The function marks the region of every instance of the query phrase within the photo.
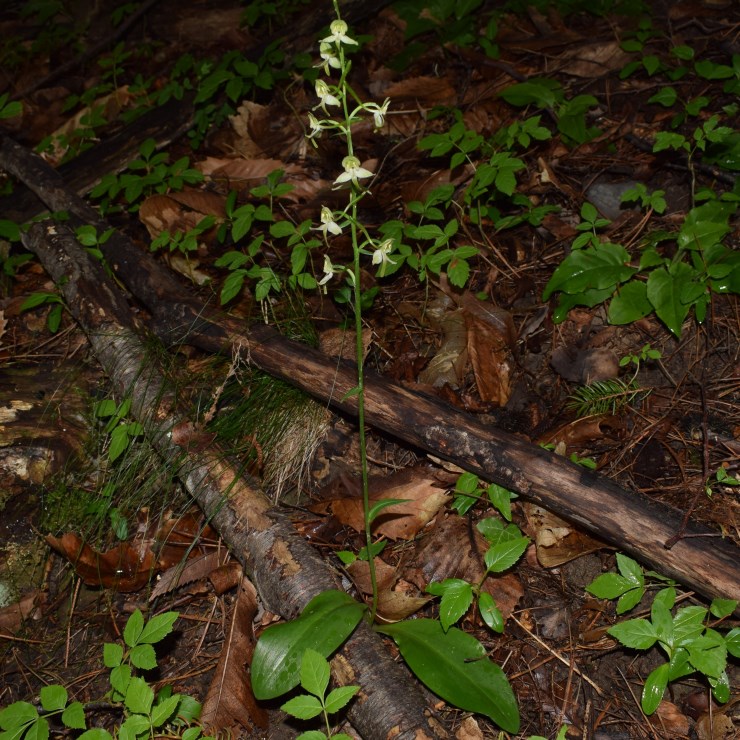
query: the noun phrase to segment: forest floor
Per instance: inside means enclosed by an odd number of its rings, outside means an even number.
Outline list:
[[[369,116],[352,126],[354,154],[372,177],[357,212],[368,241],[360,276],[365,368],[591,469],[740,545],[740,234],[738,228],[740,149],[740,8],[732,2],[428,2],[369,3],[353,36],[349,81],[359,101],[390,102],[382,121]],[[63,168],[169,98],[196,93],[188,130],[158,152],[142,138],[116,172],[90,171],[82,192],[120,230],[166,263],[195,296],[249,322],[269,321],[334,357],[354,357],[349,272],[354,255],[346,219],[347,190],[334,187],[347,153],[343,139],[326,130],[310,139],[309,112],[317,117],[318,44],[333,16],[329,2],[317,33],[264,46],[317,12],[302,3],[143,3],[148,10],[122,33],[128,5],[28,2],[0,12],[0,110],[19,98],[23,113],[8,107],[0,131]],[[20,244],[11,178],[0,171],[0,245],[4,245],[0,326],[3,409],[42,408],[16,437],[5,416],[0,503],[0,706],[36,700],[42,685],[61,684],[81,703],[97,702],[109,688],[101,644],[119,639],[133,611],[181,613],[152,682],[204,699],[229,632],[237,581],[198,516],[121,404],[44,269]],[[403,516],[374,530],[386,546],[376,559],[386,598],[381,620],[441,615],[426,586],[449,578],[474,583],[484,574],[482,521],[511,521],[531,542],[517,562],[483,581],[506,622],[502,633],[489,629],[475,605],[452,620],[482,643],[510,681],[522,716],[519,733],[502,735],[494,722],[431,698],[458,737],[564,737],[725,739],[740,736],[740,700],[735,643],[716,698],[699,670],[671,682],[655,712],[640,707],[644,684],[666,658],[661,648],[627,649],[606,630],[629,618],[657,619],[653,599],[664,588],[676,589],[668,609],[710,605],[699,595],[648,570],[616,557],[617,543],[594,540],[587,531],[397,439],[368,428],[371,490],[414,502]],[[301,533],[339,569],[336,551],[358,552],[365,542],[358,498],[359,445],[356,422],[257,372],[182,346],[156,356],[178,380],[197,417],[230,443]],[[174,531],[180,545],[159,562],[161,572],[178,565],[185,549],[210,558],[178,588],[158,585],[151,570],[121,579],[121,562],[158,548]],[[243,715],[215,725],[244,737],[295,737],[308,724],[289,721],[271,701],[267,717]],[[617,613],[618,578],[612,577],[613,599],[585,589],[617,566],[635,603]],[[368,597],[366,565],[348,564],[343,583],[358,598]],[[732,606],[717,604],[706,624],[724,634],[738,626]],[[93,252],[103,237],[92,230],[79,238]],[[103,37],[110,41],[89,58],[81,53]],[[260,609],[256,633],[277,617]],[[145,324],[149,314],[131,297],[132,312]],[[77,535],[94,547],[79,559]],[[115,724],[99,701],[101,724]],[[105,562],[96,552],[116,548]]]

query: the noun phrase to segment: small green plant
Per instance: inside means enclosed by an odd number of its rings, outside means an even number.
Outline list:
[[[621,199],[621,203],[626,203],[637,202],[641,208],[660,214],[665,212],[667,204],[664,198],[665,191],[661,190],[657,190],[651,193],[647,190],[646,186],[641,183],[637,183],[634,188],[631,188],[623,193]]]
[[[740,293],[740,253],[724,245],[722,241],[732,228],[729,222],[737,210],[737,202],[712,199],[690,210],[679,231],[673,234],[661,233],[645,241],[636,266],[629,252],[621,245],[608,242],[593,243],[588,247],[572,251],[556,269],[545,287],[543,297],[546,301],[553,293],[560,293],[558,306],[553,313],[555,323],[563,321],[574,305],[594,306],[609,300],[608,319],[611,324],[630,324],[654,311],[658,317],[676,337],[680,337],[683,323],[692,308],[699,323],[704,320],[713,293]],[[675,245],[674,251],[659,251],[658,246],[663,241]]]
[[[64,307],[64,302],[58,294],[46,292],[37,292],[32,294],[24,300],[19,309],[21,312],[35,308],[44,305],[51,305],[52,308],[47,317],[47,327],[52,334],[56,333],[60,327],[62,315]]]
[[[740,486],[740,479],[729,474],[723,466],[717,469],[714,475],[714,481],[710,478],[706,483],[705,489],[707,497],[711,497],[713,492],[713,487],[714,485],[733,487]]]
[[[200,703],[185,695],[173,694],[170,686],[165,686],[157,695],[143,677],[136,675],[136,671],[148,671],[157,667],[156,655],[153,645],[163,640],[171,631],[178,614],[174,612],[161,613],[146,622],[138,609],[128,618],[123,635],[125,647],[117,643],[106,643],[103,648],[103,663],[110,671],[110,689],[108,701],[124,718],[113,734],[102,727],[87,727],[86,706],[77,701],[70,702],[67,690],[61,685],[47,685],[40,689],[40,708],[26,701],[18,701],[0,710],[1,737],[14,740],[48,738],[51,728],[50,720],[60,722],[67,733],[72,733],[80,740],[145,740],[163,736],[185,740],[198,740],[203,737],[201,728],[195,723],[200,714]]]
[[[738,604],[735,600],[714,599],[708,609],[700,606],[685,606],[672,613],[676,600],[676,590],[671,586],[658,591],[653,600],[650,619],[638,618],[627,620],[609,628],[608,633],[628,648],[645,651],[656,645],[666,654],[667,660],[649,674],[644,684],[641,701],[642,710],[649,715],[656,711],[669,683],[695,673],[703,674],[709,683],[714,697],[720,703],[726,703],[730,696],[729,680],[726,672],[727,654],[740,659],[740,628],[735,628],[723,635],[708,621],[710,616],[720,621],[733,613]],[[621,614],[634,608],[645,594],[645,576],[637,563],[623,555],[616,555],[620,574],[603,574],[587,587],[588,591],[599,598],[618,599],[617,612]]]
[[[105,432],[110,435],[110,443],[108,449],[108,459],[112,463],[121,456],[128,448],[134,438],[143,434],[143,428],[140,423],[125,421],[131,406],[131,399],[126,399],[118,405],[111,399],[105,399],[96,403],[94,407],[94,415],[98,418],[108,420],[105,426]]]
[[[490,629],[498,633],[503,632],[504,619],[493,598],[488,592],[481,590],[486,579],[491,574],[501,573],[509,569],[520,559],[530,542],[529,538],[523,535],[517,526],[511,523],[507,524],[494,517],[481,520],[476,526],[487,541],[489,546],[484,555],[485,572],[479,582],[474,584],[462,579],[455,578],[429,584],[426,589],[428,593],[441,597],[439,613],[442,628],[446,631],[466,614],[475,599],[483,620]]]
[[[7,93],[3,93],[0,97],[0,120],[3,119],[12,118],[22,114],[22,106],[20,102],[16,101],[9,101],[9,96]]]
[[[189,168],[189,157],[182,157],[172,164],[168,163],[169,155],[165,152],[156,152],[156,143],[154,139],[148,139],[142,143],[139,151],[140,157],[129,164],[128,171],[119,175],[113,174],[105,175],[91,193],[92,198],[101,198],[101,207],[105,212],[120,195],[129,206],[131,210],[135,210],[137,201],[143,196],[153,193],[165,193],[172,190],[180,190],[185,186],[203,181],[203,174],[197,170]]]
[[[360,686],[343,686],[335,688],[327,695],[330,677],[330,669],[328,661],[320,654],[309,648],[303,653],[300,671],[300,686],[309,693],[294,697],[282,705],[281,709],[290,715],[302,720],[308,720],[322,715],[326,729],[326,733],[319,731],[306,732],[298,736],[298,740],[325,740],[330,737],[340,740],[351,740],[345,733],[332,734],[329,715],[337,713],[347,705],[359,690]]]

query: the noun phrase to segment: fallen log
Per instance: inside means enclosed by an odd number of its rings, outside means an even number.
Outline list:
[[[446,459],[487,480],[504,486],[624,551],[655,570],[678,581],[706,597],[740,598],[740,548],[717,532],[697,525],[687,527],[682,538],[671,549],[664,546],[681,529],[682,513],[635,491],[629,491],[603,476],[587,470],[519,438],[483,424],[466,413],[368,372],[366,376],[366,423],[408,443]],[[152,311],[154,328],[172,341],[187,342],[212,352],[248,351],[248,359],[262,369],[349,414],[355,414],[356,401],[345,394],[356,385],[355,370],[349,363],[338,364],[311,348],[283,338],[268,326],[256,326],[245,332],[242,323],[201,304],[189,296],[170,273],[119,234],[102,248],[122,282]],[[32,186],[37,194],[54,210],[67,209],[91,223],[108,227],[85,202],[65,192],[57,174],[38,158],[6,139],[0,150],[0,163]]]
[[[214,443],[201,450],[201,444],[190,445],[187,431],[192,425],[175,401],[175,394],[149,358],[132,322],[127,303],[100,266],[82,247],[67,227],[48,222],[35,224],[24,237],[24,245],[36,253],[64,296],[67,306],[85,332],[118,397],[131,398],[132,415],[143,425],[149,442],[173,469],[254,583],[266,608],[288,619],[296,617],[311,598],[328,589],[340,588],[338,575],[296,531],[284,513],[274,507],[252,479],[228,460],[225,452]],[[378,634],[363,621],[339,651],[350,668],[347,672],[362,689],[348,711],[349,720],[364,739],[402,738],[406,740],[448,736],[445,727],[433,716],[418,684],[412,681],[407,671],[392,659]]]

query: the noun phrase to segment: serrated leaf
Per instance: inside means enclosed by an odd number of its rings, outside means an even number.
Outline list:
[[[720,619],[725,617],[731,615],[738,605],[737,600],[716,598],[711,602],[710,609],[712,615]]]
[[[328,661],[316,651],[311,649],[307,649],[302,656],[300,675],[301,686],[307,691],[312,694],[319,697],[323,697],[327,689],[330,677],[330,669]]]
[[[180,700],[180,696],[176,694],[154,705],[151,712],[151,723],[153,727],[158,728],[163,726],[166,722],[172,718],[176,710]]]
[[[586,591],[601,599],[614,599],[620,596],[627,591],[633,589],[634,585],[621,575],[614,573],[604,573],[596,578],[593,582],[586,587]]]
[[[644,586],[644,575],[641,567],[636,561],[621,553],[616,553],[616,560],[619,571],[633,586]]]
[[[80,729],[84,730],[86,727],[86,720],[83,705],[77,701],[66,707],[61,716],[62,722],[65,727],[72,729]]]
[[[646,715],[650,715],[654,713],[661,701],[667,687],[669,667],[666,662],[650,673],[645,683],[642,694],[641,703],[642,710]]]
[[[154,693],[151,687],[140,677],[134,675],[129,682],[124,700],[125,705],[131,712],[143,714],[149,714],[154,700]]]
[[[297,736],[296,740],[327,740],[327,736],[323,732],[317,731],[308,731]],[[331,736],[335,739],[341,737],[338,735]]]
[[[516,494],[497,484],[491,484],[487,487],[486,492],[491,503],[506,521],[510,522],[512,518],[511,511],[511,502],[513,498],[516,498]]]
[[[152,646],[148,644],[140,644],[131,650],[130,657],[131,662],[134,667],[145,670],[151,670],[157,666],[156,655]]]
[[[24,737],[24,740],[47,740],[49,736],[49,724],[45,717],[38,717],[38,719],[30,725]]]
[[[449,579],[447,588],[444,590],[440,604],[440,621],[444,630],[447,631],[449,627],[458,621],[468,610],[472,602],[473,597],[473,593],[471,584],[463,580],[457,579]]]
[[[7,730],[24,725],[31,721],[33,721],[38,717],[38,713],[35,707],[30,703],[23,701],[19,701],[11,704],[0,711],[0,728]]]
[[[518,733],[520,721],[516,700],[505,674],[500,667],[487,658],[485,648],[473,637],[454,627],[445,632],[438,620],[418,619],[389,625],[377,626],[377,630],[392,637],[398,646],[402,656],[416,676],[431,690],[453,705],[466,711],[476,712],[490,718],[508,733]]]
[[[131,678],[131,666],[124,664],[113,668],[110,673],[110,681],[112,688],[122,696],[124,696]]]
[[[728,651],[734,658],[740,658],[740,628],[733,628],[725,637],[725,644]]]
[[[490,629],[499,634],[503,632],[504,626],[503,616],[500,610],[497,606],[492,596],[484,591],[480,593],[478,601],[478,606],[481,616],[485,623]]]
[[[708,677],[712,690],[713,697],[720,703],[725,703],[729,701],[731,694],[729,679],[727,674],[724,670],[718,678]]]
[[[641,619],[634,619],[619,623],[608,629],[608,633],[614,637],[625,646],[631,648],[644,650],[650,648],[657,641],[657,637],[654,627],[650,621]]]
[[[327,713],[331,714],[337,712],[347,705],[352,698],[356,695],[360,688],[359,686],[342,686],[332,690],[326,698],[325,705]]]
[[[726,668],[727,651],[725,641],[721,634],[711,629],[706,629],[704,634],[686,645],[689,655],[689,661],[696,669],[705,675],[718,678]]]
[[[105,643],[103,653],[104,665],[108,668],[113,668],[120,665],[123,658],[123,648],[121,645],[114,643]]]
[[[40,699],[41,705],[45,711],[49,712],[59,710],[66,706],[68,695],[67,691],[63,686],[57,685],[49,685],[41,688],[40,693]]]
[[[79,736],[76,740],[113,740],[112,735],[106,730],[102,728],[91,728]]]
[[[321,703],[317,697],[308,695],[299,695],[281,705],[281,709],[290,715],[299,719],[306,720],[311,719],[321,714],[323,709]]]
[[[165,612],[150,619],[145,625],[137,641],[139,643],[156,643],[160,641],[172,631],[175,622],[179,616],[178,612]]]
[[[300,617],[290,622],[270,627],[264,631],[256,646],[251,669],[253,692],[258,699],[270,699],[281,695],[295,687],[300,681],[300,660],[306,649],[311,647],[326,658],[347,639],[362,617],[365,607],[343,592],[333,590],[321,593],[309,602]]]
[[[621,615],[629,611],[639,604],[643,597],[645,592],[645,588],[643,585],[642,587],[634,588],[626,592],[618,599],[616,609],[617,614]]]
[[[520,537],[506,542],[502,542],[491,547],[487,551],[484,556],[484,561],[488,571],[494,573],[499,573],[504,571],[511,567],[517,562],[524,552],[529,544],[530,540],[526,537]]]

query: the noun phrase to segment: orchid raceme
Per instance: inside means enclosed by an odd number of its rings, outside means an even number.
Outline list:
[[[342,165],[345,171],[339,175],[333,183],[337,186],[347,182],[352,182],[357,188],[361,187],[358,181],[360,179],[372,177],[373,173],[362,167],[358,158],[352,155],[345,157],[342,161]]]
[[[321,42],[320,47],[320,56],[322,60],[316,67],[321,67],[326,75],[330,75],[330,68],[337,69],[341,69],[341,63],[333,46],[325,42]]]

